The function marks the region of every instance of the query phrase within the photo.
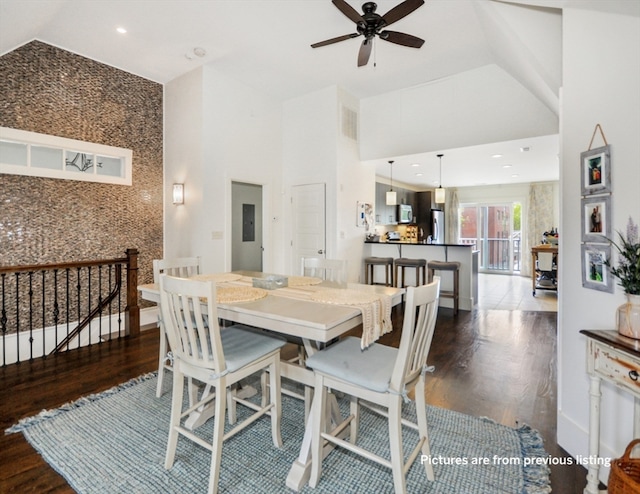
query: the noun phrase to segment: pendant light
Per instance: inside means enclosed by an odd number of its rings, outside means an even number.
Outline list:
[[[390,179],[391,177],[390,185],[390,189],[386,194],[386,205],[396,205],[397,203],[397,198],[396,193],[393,189],[392,168],[392,164],[395,162],[392,160],[389,161],[390,167]]]
[[[441,204],[445,203],[445,190],[442,186],[442,160],[443,154],[437,154],[438,159],[439,157],[440,163],[440,177],[439,186],[435,191],[435,202],[439,204]]]

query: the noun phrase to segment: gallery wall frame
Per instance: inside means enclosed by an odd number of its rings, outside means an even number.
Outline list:
[[[581,198],[581,222],[582,242],[608,243],[612,233],[611,195],[605,195],[601,196],[592,196]]]
[[[581,261],[582,283],[583,287],[610,293],[614,293],[614,285],[612,277],[605,262],[611,258],[611,246],[598,244],[582,244],[581,249]]]
[[[586,151],[581,153],[581,195],[588,196],[595,194],[609,193],[612,192],[611,183],[611,152],[610,145],[608,145]]]

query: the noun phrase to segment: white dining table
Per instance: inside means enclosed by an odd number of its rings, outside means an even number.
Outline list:
[[[277,290],[273,290],[273,294],[257,300],[234,303],[218,303],[218,318],[225,320],[247,325],[302,339],[307,356],[311,355],[326,343],[330,342],[348,331],[357,327],[363,322],[362,312],[356,305],[339,305],[283,296],[274,296]],[[311,465],[311,417],[307,422],[299,456],[290,469],[286,482],[287,487],[298,491],[308,482]],[[290,379],[307,386],[313,387],[314,383],[313,371],[302,366],[281,361],[281,376]],[[370,292],[390,297],[393,306],[401,302],[405,289],[375,285],[368,285],[349,283],[342,288]],[[142,299],[159,304],[160,297],[158,284],[144,284],[137,286]],[[241,271],[237,273],[246,278],[268,276],[263,273],[246,272]],[[334,287],[331,283],[324,282],[316,287]]]

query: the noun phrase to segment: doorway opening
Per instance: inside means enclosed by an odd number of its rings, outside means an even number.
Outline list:
[[[231,270],[236,271],[240,270],[261,272],[263,268],[263,242],[262,185],[237,182],[232,182],[232,229]]]

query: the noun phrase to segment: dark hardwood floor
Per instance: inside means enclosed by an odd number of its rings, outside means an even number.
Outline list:
[[[544,439],[546,451],[553,457],[563,457],[567,455],[556,443],[556,314],[548,312],[525,312],[504,310],[461,312],[455,317],[450,309],[441,309],[439,316],[429,361],[437,370],[427,377],[426,396],[430,404],[477,416],[485,416],[509,426],[525,423],[538,430]],[[3,431],[21,418],[35,414],[44,409],[54,408],[87,394],[99,392],[136,376],[157,369],[158,331],[154,329],[142,333],[138,339],[115,340],[98,346],[72,351],[42,360],[21,363],[0,369],[0,425]],[[74,492],[58,474],[45,463],[20,434],[2,435],[0,439],[0,493],[70,493]],[[578,466],[551,466],[551,483],[554,494],[581,494],[585,484],[586,469]],[[400,331],[396,330],[382,339],[383,344],[397,345]],[[401,328],[401,311],[394,310],[394,327]]]

